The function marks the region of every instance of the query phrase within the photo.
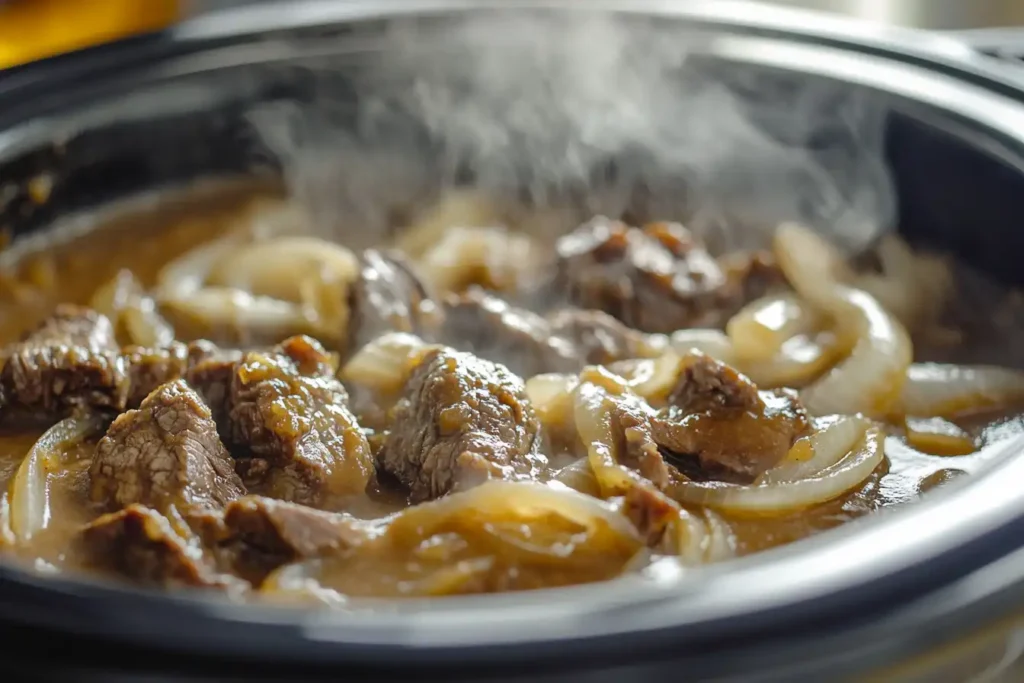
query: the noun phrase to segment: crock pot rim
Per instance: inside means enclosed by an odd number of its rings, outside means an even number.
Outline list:
[[[51,603],[58,612],[17,615],[42,627],[51,616],[73,617],[61,623],[124,640],[154,636],[156,627],[173,627],[180,642],[204,649],[222,649],[227,641],[245,641],[250,650],[254,639],[269,651],[286,655],[278,638],[287,635],[288,656],[319,656],[342,661],[400,651],[413,660],[467,658],[474,646],[492,657],[499,646],[528,647],[533,656],[568,657],[573,645],[601,641],[612,650],[621,649],[624,634],[647,636],[646,647],[660,647],[688,636],[693,642],[770,627],[809,623],[814,615],[859,604],[865,615],[873,608],[883,612],[894,595],[919,595],[990,562],[1014,547],[1024,520],[1024,503],[998,483],[1022,480],[1024,459],[1010,459],[969,486],[903,511],[755,557],[691,583],[672,597],[660,589],[641,599],[631,590],[647,591],[627,581],[561,592],[489,597],[472,609],[459,599],[419,612],[398,608],[375,614],[336,612],[324,613],[235,605],[221,601],[140,591],[122,585],[41,576],[0,565],[0,602]],[[834,590],[761,610],[686,622],[676,617],[695,605],[694,589],[727,583],[717,591],[737,602],[744,594],[743,586],[764,585],[765,572],[783,573],[803,567],[807,576],[809,558],[863,558],[867,547],[900,529],[908,530],[927,516],[965,510],[958,534],[942,538],[910,535],[897,552],[880,550],[873,567],[891,564],[884,581],[834,581]],[[233,36],[210,22],[245,16],[244,9],[198,18],[162,34],[138,38],[23,67],[0,79],[0,101],[49,82],[46,75],[63,71],[78,78],[94,69],[98,73],[139,49],[158,62],[265,31],[281,31],[281,26],[268,21]],[[926,49],[924,39],[908,47],[898,46],[891,31],[869,38],[854,29],[810,23],[793,29],[791,37],[802,42],[823,43],[892,58],[897,63],[925,65],[1024,102],[1024,92],[1013,77],[968,54],[960,55],[947,44]],[[353,3],[340,17],[328,11],[290,28],[309,28],[327,23],[369,20],[411,12],[487,11],[477,3],[451,0],[406,1],[389,3]],[[682,20],[739,32],[779,31],[771,22],[755,16],[715,16],[707,2],[681,8],[670,2],[603,3],[607,7],[627,5],[629,12],[660,12]],[[586,596],[604,604],[599,610],[560,616],[551,609],[564,598],[578,608]],[[534,628],[493,637],[513,610],[525,615]],[[276,5],[277,11],[294,12],[298,5],[337,10],[338,2],[302,2]],[[217,636],[217,631],[230,621],[234,628],[249,627],[248,635]],[[529,8],[566,7],[565,2],[517,2]],[[482,615],[494,616],[492,629],[480,628]],[[832,577],[857,573],[845,566]]]

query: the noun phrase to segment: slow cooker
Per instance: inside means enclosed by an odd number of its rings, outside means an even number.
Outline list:
[[[547,179],[535,139],[506,141],[499,155],[458,148],[459,131],[411,106],[382,119],[369,116],[389,96],[400,101],[430,79],[443,78],[471,109],[478,92],[443,69],[478,64],[494,69],[483,42],[451,39],[466,23],[569,27],[595,19],[626,32],[624,43],[582,42],[581,51],[608,63],[611,48],[640,65],[663,49],[685,46],[686,57],[662,84],[710,79],[780,144],[805,150],[838,193],[836,206],[808,209],[806,218],[842,222],[853,240],[862,221],[895,224],[909,241],[939,246],[1010,285],[1024,284],[1020,203],[1024,193],[1024,70],[952,38],[900,30],[886,30],[743,3],[610,0],[589,3],[432,0],[334,2],[313,0],[267,4],[204,15],[167,30],[0,73],[0,220],[16,241],[31,238],[61,218],[92,212],[113,202],[202,178],[263,174],[330,197],[330,181],[315,187],[289,173],[288,148],[259,122],[267,111],[305,112],[348,140],[347,155],[325,168],[345,167],[384,145],[423,170],[419,180],[459,179],[533,188]],[[792,545],[730,563],[652,580],[631,579],[565,590],[326,611],[240,605],[188,594],[159,594],[114,584],[47,576],[0,563],[0,667],[6,680],[469,680],[918,681],[1023,680],[1024,669],[1012,669],[1024,645],[1024,443],[1012,442],[987,472],[908,505]],[[567,145],[565,153],[587,150],[608,169],[645,178],[664,169],[656,149],[643,149],[644,137],[624,135],[616,144]],[[741,179],[717,198],[755,196],[740,146],[701,189],[712,194],[722,181]],[[851,176],[833,163],[838,150],[859,159],[866,145],[878,145],[879,165],[866,176]],[[877,137],[853,137],[815,117],[841,121],[848,111],[859,111]],[[648,100],[636,85],[608,80],[589,85]],[[51,183],[47,202],[32,201],[32,181],[44,173]],[[850,187],[865,182],[876,191],[867,203],[857,203]],[[582,171],[555,190],[572,193],[591,180]],[[516,100],[514,91],[474,111],[487,112]],[[568,127],[541,143],[584,135]],[[377,178],[384,185],[399,183],[385,166]],[[553,116],[551,127],[574,120]],[[544,161],[561,157],[548,147]]]

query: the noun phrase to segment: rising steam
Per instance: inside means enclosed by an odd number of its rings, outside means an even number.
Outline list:
[[[446,186],[467,182],[493,193],[538,205],[571,202],[581,213],[684,220],[719,249],[756,244],[781,220],[800,220],[831,235],[848,247],[858,249],[893,222],[893,198],[882,160],[882,111],[861,93],[816,81],[787,79],[714,64],[702,54],[700,39],[676,27],[593,13],[537,14],[492,11],[455,21],[396,23],[374,41],[379,49],[358,60],[311,69],[312,102],[278,106],[253,113],[257,128],[283,162],[292,194],[311,211],[319,229],[329,231],[359,225],[358,237],[346,229],[346,241],[373,241],[381,236],[369,228],[398,220]]]

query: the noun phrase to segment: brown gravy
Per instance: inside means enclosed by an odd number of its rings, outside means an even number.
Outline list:
[[[274,188],[234,185],[199,188],[167,196],[152,206],[119,212],[87,232],[32,250],[15,247],[25,253],[1,255],[7,259],[0,268],[0,343],[12,342],[39,323],[60,302],[85,304],[96,289],[111,279],[120,269],[129,268],[144,285],[151,285],[161,265],[200,243],[217,237],[247,213],[281,196]],[[974,416],[959,423],[981,446],[974,454],[936,457],[911,448],[897,429],[886,440],[887,461],[858,489],[828,503],[778,518],[729,517],[740,555],[791,542],[876,510],[913,501],[923,492],[976,473],[1001,454],[1005,441],[1024,432],[1024,417],[1000,414]],[[85,495],[92,445],[85,445],[68,454],[69,466],[54,490],[51,505],[54,524],[16,553],[24,560],[46,570],[77,566],[77,560],[69,549],[69,541],[82,524],[99,515]],[[38,426],[11,424],[0,431],[0,491],[6,490],[21,460],[44,429]],[[395,589],[376,579],[369,579],[389,563],[400,574],[400,558],[376,557],[357,563],[365,578],[352,578],[350,564],[345,579],[337,582],[342,587],[364,586],[353,591],[385,596]],[[383,517],[401,508],[405,502],[391,490],[383,489],[367,497],[344,502],[348,512],[363,518]]]

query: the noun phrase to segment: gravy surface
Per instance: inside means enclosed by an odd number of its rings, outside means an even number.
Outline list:
[[[61,237],[59,229],[52,243],[40,242],[37,250],[18,244],[15,251],[0,256],[0,343],[14,342],[45,319],[59,303],[87,304],[95,290],[111,280],[121,269],[129,269],[144,286],[152,286],[160,267],[202,243],[211,241],[270,204],[283,200],[274,188],[240,185],[200,188],[172,194],[150,206],[118,212],[82,234]],[[1024,433],[1024,417],[1003,411],[970,416],[955,421],[980,447],[966,455],[931,455],[912,448],[902,430],[893,427],[885,440],[886,461],[858,488],[832,501],[793,513],[770,517],[722,515],[733,531],[737,554],[745,554],[788,543],[883,508],[901,505],[916,500],[922,493],[978,473],[1000,455],[1007,441]],[[65,466],[56,476],[49,501],[53,522],[30,543],[16,546],[15,555],[43,569],[58,570],[81,565],[71,541],[82,525],[98,517],[101,511],[88,497],[88,473],[96,439],[65,453]],[[339,566],[323,568],[322,583],[356,594],[401,595],[400,583],[416,580],[416,571],[410,571],[406,556],[383,548]],[[47,425],[6,424],[0,432],[0,491],[7,491],[18,467]],[[405,499],[391,482],[380,481],[366,495],[347,500],[338,506],[362,519],[384,518],[405,507]],[[615,572],[596,567],[587,580],[606,579]],[[554,583],[571,583],[581,579],[568,577]],[[472,553],[466,552],[464,560],[474,561]]]

